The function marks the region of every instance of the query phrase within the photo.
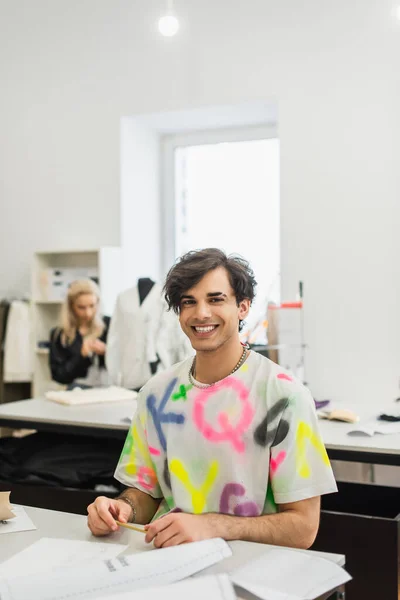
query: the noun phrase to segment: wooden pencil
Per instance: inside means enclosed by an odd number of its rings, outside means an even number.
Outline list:
[[[119,526],[136,531],[143,533],[146,533],[146,530],[144,529],[129,523],[123,523],[117,520],[116,521],[116,522]]]

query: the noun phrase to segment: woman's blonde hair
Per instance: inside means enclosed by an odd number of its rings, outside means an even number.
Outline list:
[[[94,339],[100,337],[104,330],[105,326],[100,313],[100,293],[99,288],[93,280],[90,279],[74,280],[69,286],[67,296],[62,306],[61,313],[61,340],[64,345],[71,344],[75,339],[79,324],[74,313],[73,306],[79,296],[86,294],[90,294],[95,296],[97,301],[96,311],[90,324],[88,332],[85,338],[89,337]]]

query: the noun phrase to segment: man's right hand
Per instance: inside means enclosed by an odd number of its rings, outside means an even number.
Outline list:
[[[98,536],[102,536],[107,535],[113,531],[118,530],[118,526],[115,521],[116,520],[127,523],[131,516],[132,510],[130,506],[125,501],[105,497],[100,495],[93,503],[88,506],[88,526],[93,535]]]

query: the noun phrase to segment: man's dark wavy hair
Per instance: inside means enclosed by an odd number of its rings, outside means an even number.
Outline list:
[[[243,300],[248,298],[252,302],[255,295],[255,288],[257,284],[253,271],[248,262],[241,256],[234,254],[227,255],[224,251],[217,248],[206,248],[206,249],[190,251],[179,258],[168,272],[163,289],[166,301],[170,309],[179,315],[181,299],[184,294],[195,285],[209,272],[222,266],[227,271],[230,283],[236,298],[237,306]],[[244,323],[239,321],[239,331]]]

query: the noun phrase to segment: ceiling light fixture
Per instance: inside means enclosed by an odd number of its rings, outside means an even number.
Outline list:
[[[163,36],[168,37],[172,37],[178,32],[179,28],[179,22],[174,12],[173,5],[173,0],[166,0],[166,14],[159,19],[158,23],[158,27],[159,31]]]

